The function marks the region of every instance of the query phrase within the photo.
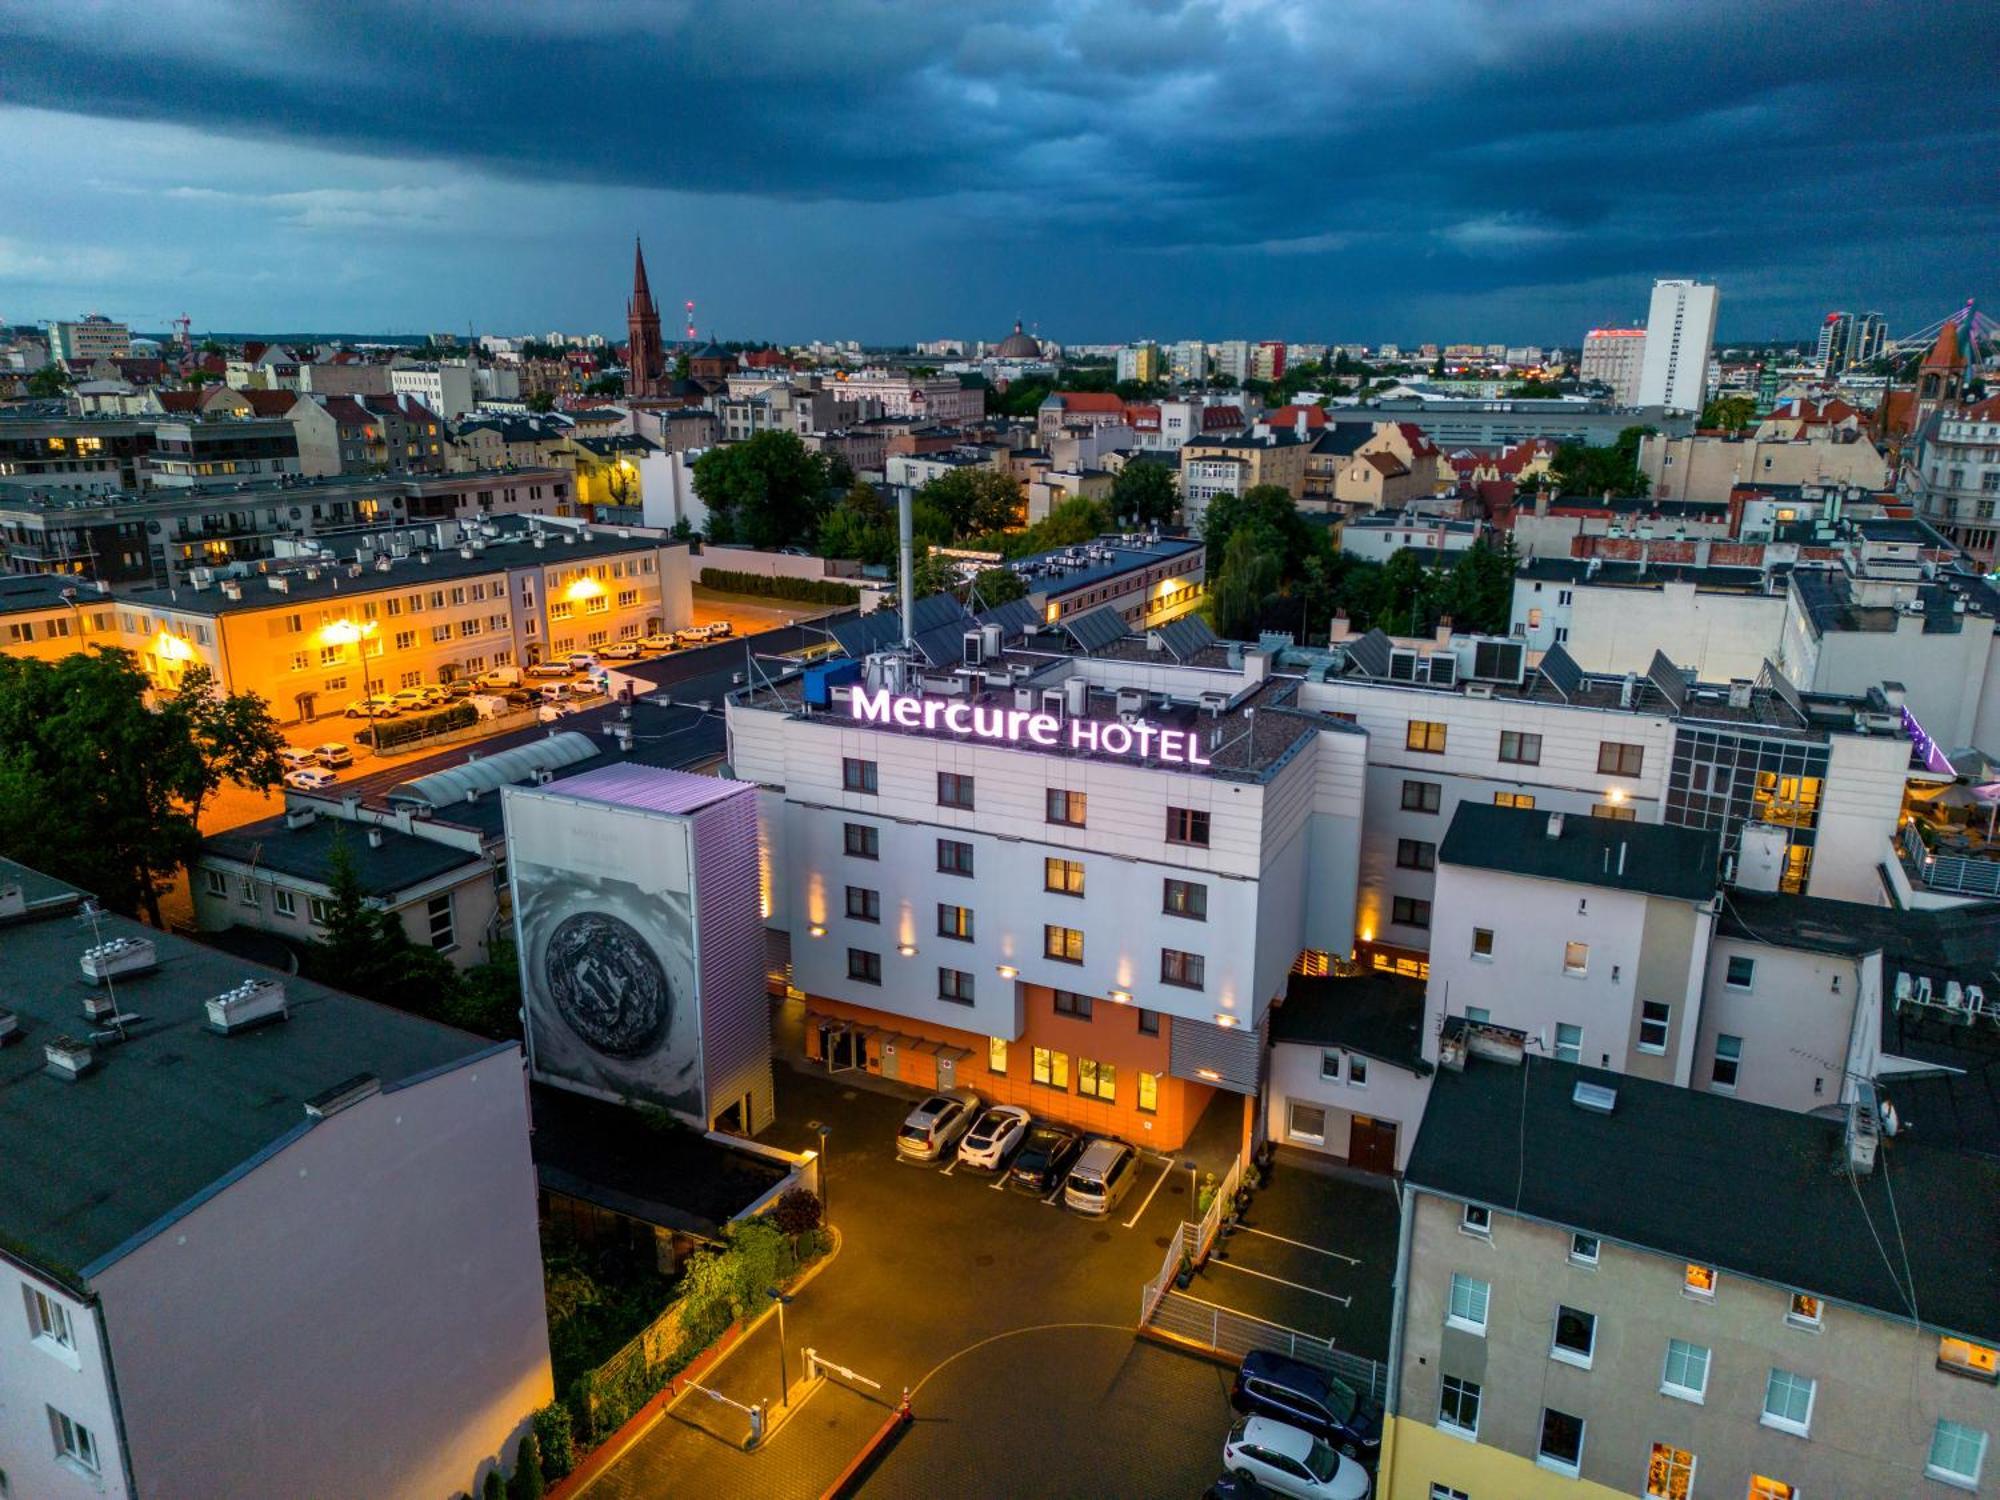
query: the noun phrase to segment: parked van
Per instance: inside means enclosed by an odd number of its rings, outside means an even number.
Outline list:
[[[501,689],[519,687],[524,679],[520,667],[510,665],[492,668],[480,673],[475,680],[476,687]]]
[[[1131,1187],[1137,1175],[1137,1156],[1133,1147],[1106,1137],[1091,1142],[1070,1172],[1065,1184],[1064,1199],[1066,1206],[1076,1212],[1096,1216],[1106,1215],[1113,1211]]]
[[[571,683],[564,681],[544,683],[539,687],[538,692],[543,701],[549,703],[569,702],[575,695]]]
[[[513,706],[508,699],[502,696],[489,694],[474,694],[465,700],[472,704],[482,719],[491,719],[506,715],[514,711]]]

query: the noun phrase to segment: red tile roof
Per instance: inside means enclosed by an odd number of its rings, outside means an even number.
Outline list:
[[[1244,416],[1240,407],[1233,405],[1204,408],[1202,425],[1204,433],[1222,430],[1236,430],[1246,425]]]
[[[1271,412],[1265,419],[1273,427],[1296,427],[1302,416],[1308,429],[1324,428],[1328,420],[1325,409],[1317,405],[1303,404],[1289,404]]]
[[[1413,454],[1418,457],[1435,455],[1438,451],[1435,445],[1419,425],[1408,422],[1403,422],[1396,425],[1410,445]]]
[[[250,405],[254,414],[259,417],[284,417],[300,398],[296,392],[280,390],[246,389],[238,392]]]
[[[1984,400],[1966,409],[1963,415],[1968,420],[1984,422],[2000,421],[2000,395],[1988,397]]]
[[[1386,477],[1390,478],[1399,477],[1411,473],[1410,468],[1393,455],[1377,451],[1363,455],[1370,464]]]
[[[199,413],[205,392],[201,387],[185,390],[155,391],[154,396],[164,411],[171,413]]]

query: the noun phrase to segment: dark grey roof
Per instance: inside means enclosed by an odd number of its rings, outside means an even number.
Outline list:
[[[186,939],[113,916],[100,919],[101,937],[142,936],[156,943],[161,964],[153,973],[116,982],[121,1009],[139,1016],[126,1042],[98,1045],[96,1069],[77,1082],[63,1082],[43,1072],[43,1045],[57,1036],[86,1034],[79,956],[95,939],[90,922],[58,912],[0,928],[0,966],[7,975],[4,1000],[19,1016],[26,1039],[0,1055],[0,1242],[58,1274],[89,1276],[142,1236],[155,1233],[230,1176],[308,1126],[303,1102],[360,1073],[374,1074],[386,1088],[513,1044],[498,1044],[293,977],[285,977],[291,1019],[227,1038],[205,1030],[205,1000],[269,971]],[[21,879],[31,896],[71,889],[7,860],[0,860],[0,883]]]
[[[1421,1057],[1425,991],[1422,982],[1369,971],[1351,977],[1290,975],[1285,997],[1270,1012],[1268,1027],[1269,1042],[1348,1049],[1425,1076],[1433,1070]]]
[[[1717,886],[1719,833],[1660,824],[1502,807],[1465,800],[1459,804],[1438,855],[1441,863],[1688,900],[1712,898]],[[1559,818],[1559,832],[1549,834]]]
[[[366,893],[387,898],[464,868],[487,864],[482,853],[386,827],[364,827],[334,818],[318,818],[303,827],[287,827],[284,815],[225,830],[204,840],[203,856],[227,859],[325,886],[332,880],[335,847],[344,846]]]
[[[1099,650],[1125,637],[1129,630],[1118,609],[1106,605],[1061,620],[1061,627],[1075,642],[1078,648],[1086,653]]]
[[[1883,1142],[1873,1175],[1853,1178],[1843,1169],[1843,1126],[1837,1121],[1760,1106],[1728,1097],[1530,1056],[1517,1068],[1473,1058],[1462,1072],[1438,1071],[1406,1174],[1412,1185],[1716,1268],[1724,1276],[1749,1276],[1899,1318],[1912,1316],[1901,1282],[1906,1253],[1923,1323],[1992,1344],[2000,1341],[2000,1162],[1925,1144],[1919,1131]],[[1617,1092],[1611,1114],[1588,1111],[1571,1102],[1578,1081],[1593,1082]]]
[[[1186,615],[1158,627],[1156,631],[1166,649],[1179,663],[1190,662],[1201,650],[1216,643],[1218,638],[1206,622],[1197,616]]]
[[[1314,440],[1312,451],[1317,454],[1345,457],[1352,455],[1374,435],[1372,427],[1349,423],[1333,423],[1322,430]]]
[[[67,574],[0,574],[0,615],[44,611],[61,608],[73,601],[79,609],[108,608],[115,604],[114,597],[99,592],[94,585]]]

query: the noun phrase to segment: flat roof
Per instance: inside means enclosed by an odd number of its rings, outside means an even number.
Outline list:
[[[1291,973],[1285,996],[1269,1011],[1269,1041],[1350,1050],[1425,1076],[1433,1069],[1421,1056],[1426,986],[1422,982],[1370,970],[1352,976],[1311,976]]]
[[[2000,1332],[2000,1161],[1926,1144],[1920,1132],[1881,1141],[1875,1172],[1863,1177],[1845,1171],[1842,1122],[1529,1055],[1517,1066],[1472,1057],[1462,1071],[1438,1070],[1405,1178],[1418,1188],[1516,1213],[1684,1260],[1907,1320],[1914,1309],[1901,1288],[1905,1256],[1923,1324],[1995,1345]],[[1579,1081],[1615,1091],[1610,1114],[1582,1109],[1571,1098]],[[1889,1224],[1900,1225],[1901,1243],[1892,1271],[1877,1243]]]
[[[334,818],[317,818],[301,827],[288,827],[284,814],[211,834],[202,843],[202,857],[230,860],[321,885],[331,883],[336,848],[345,848],[364,891],[373,896],[387,896],[419,886],[469,866],[487,865],[481,852],[403,832],[393,826],[361,825]]]
[[[52,904],[0,929],[0,962],[8,976],[6,1003],[19,1017],[25,1040],[0,1053],[0,1240],[58,1276],[88,1278],[308,1126],[304,1102],[360,1074],[373,1074],[386,1089],[517,1044],[490,1041],[301,979],[117,916],[80,920],[81,890],[1,858],[0,883],[21,882],[29,899]],[[79,958],[100,936],[149,938],[156,946],[160,965],[151,973],[115,982],[120,1009],[136,1016],[126,1041],[98,1044],[95,1070],[72,1083],[45,1073],[43,1045],[58,1036],[87,1036]],[[206,1030],[205,1001],[251,978],[282,978],[291,1019],[226,1038]]]
[[[1714,896],[1721,839],[1716,831],[1532,809],[1516,809],[1464,800],[1459,803],[1438,854],[1440,863],[1691,901]]]

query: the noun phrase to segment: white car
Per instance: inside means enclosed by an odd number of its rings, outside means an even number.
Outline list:
[[[897,1134],[896,1147],[900,1155],[924,1162],[942,1161],[979,1111],[982,1102],[976,1093],[965,1089],[954,1089],[932,1095],[910,1112]]]
[[[284,783],[291,788],[308,792],[325,790],[335,784],[338,778],[331,770],[307,767],[289,771],[283,776]]]
[[[667,652],[674,650],[677,644],[674,636],[670,633],[653,633],[640,638],[637,644],[645,651]]]
[[[286,771],[300,770],[317,766],[319,762],[314,752],[310,750],[291,747],[286,747],[278,752],[279,760]]]
[[[356,701],[345,708],[345,716],[352,718],[379,718],[388,719],[398,717],[402,711],[402,707],[388,697],[377,695]]]
[[[537,662],[526,668],[526,676],[530,678],[545,679],[567,678],[575,675],[575,669],[565,660]]]
[[[606,659],[627,660],[638,658],[641,654],[642,648],[637,641],[628,640],[610,644],[603,648],[601,653]]]
[[[343,742],[328,742],[315,747],[311,753],[318,765],[330,770],[336,770],[353,765],[353,753],[351,747]]]
[[[570,653],[565,661],[574,673],[588,672],[596,668],[599,660],[594,652],[583,651]]]
[[[1000,1170],[1024,1138],[1033,1120],[1027,1110],[1012,1105],[998,1105],[987,1108],[959,1142],[957,1156],[961,1166],[991,1171]]]
[[[1223,1449],[1223,1465],[1230,1473],[1248,1478],[1271,1492],[1304,1500],[1366,1500],[1371,1488],[1370,1476],[1360,1464],[1339,1454],[1329,1443],[1302,1430],[1264,1417],[1243,1417],[1231,1428]]]

